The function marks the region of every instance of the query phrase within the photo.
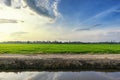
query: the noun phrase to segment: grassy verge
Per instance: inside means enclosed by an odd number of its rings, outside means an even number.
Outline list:
[[[112,54],[119,54],[120,52],[120,44],[0,44],[0,54],[56,54],[60,53],[63,54],[61,53],[65,54],[64,53],[79,54],[87,54],[85,53],[94,54],[101,54],[105,53]]]

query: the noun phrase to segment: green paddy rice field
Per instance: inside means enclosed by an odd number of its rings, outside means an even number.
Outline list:
[[[120,44],[0,44],[0,54],[119,54],[120,52]]]

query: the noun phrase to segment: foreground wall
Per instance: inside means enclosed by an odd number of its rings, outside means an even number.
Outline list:
[[[91,58],[76,58],[78,59],[74,58],[61,58],[57,57],[53,58],[54,57],[50,58],[32,58],[32,56],[28,58],[21,57],[23,58],[13,57],[0,57],[0,70],[31,70],[29,69],[33,70],[31,69],[38,70],[61,70],[59,69],[64,70],[75,70],[90,69],[100,69],[98,70],[107,69],[113,69],[120,70],[120,59],[117,59],[113,58],[115,59],[103,58],[97,58],[99,59],[95,58],[97,59]]]

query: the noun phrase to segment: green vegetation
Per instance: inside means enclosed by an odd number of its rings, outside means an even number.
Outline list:
[[[83,54],[87,53],[92,54],[96,54],[94,53],[100,54],[109,53],[107,54],[115,53],[119,54],[120,52],[120,44],[0,44],[0,53],[2,54],[6,53],[7,54],[49,54],[56,53],[54,54],[61,53],[67,53],[76,54],[74,53],[79,54]]]

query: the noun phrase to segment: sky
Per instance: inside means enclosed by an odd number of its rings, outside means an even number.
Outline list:
[[[36,41],[40,40],[41,41],[43,40],[48,41],[46,40],[52,41],[56,40],[61,41],[74,41],[91,42],[110,41],[120,41],[120,0],[0,0],[0,37],[1,35],[0,41]]]

